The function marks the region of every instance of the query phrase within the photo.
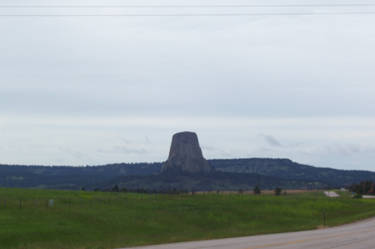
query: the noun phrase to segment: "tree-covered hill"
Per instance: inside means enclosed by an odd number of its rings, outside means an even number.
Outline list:
[[[336,187],[337,186],[347,186],[353,183],[365,180],[375,180],[375,172],[356,170],[341,170],[330,168],[312,167],[314,166],[305,165],[294,162],[288,159],[276,159],[254,158],[249,159],[235,159],[211,160],[210,162],[217,170],[226,172],[247,173],[251,173],[282,178],[282,179],[295,180],[299,180],[311,182],[321,182],[328,185]]]
[[[8,165],[0,165],[0,187],[30,187],[43,188],[66,189],[79,189],[86,186],[94,186],[102,182],[107,182],[120,176],[131,176],[135,175],[139,176],[156,174],[160,172],[161,163],[146,163],[124,164],[112,164],[101,166],[70,167],[68,166],[30,166]]]
[[[265,188],[272,188],[277,185],[284,188],[319,188],[348,186],[355,183],[368,180],[375,181],[375,172],[365,171],[350,171],[316,167],[300,164],[287,159],[249,158],[251,159],[231,159],[209,160],[210,164],[215,168],[216,172],[210,176],[163,176],[159,174],[163,163],[138,163],[128,164],[124,163],[99,166],[71,167],[55,166],[34,166],[0,165],[0,187],[14,187],[68,189],[107,187],[114,184],[119,184],[129,188],[162,189],[168,188],[195,189],[227,189],[250,188],[255,185],[261,185]]]

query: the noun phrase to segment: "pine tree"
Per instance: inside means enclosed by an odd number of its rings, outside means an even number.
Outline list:
[[[255,195],[257,195],[261,194],[261,191],[259,187],[257,186],[256,185],[253,191]]]

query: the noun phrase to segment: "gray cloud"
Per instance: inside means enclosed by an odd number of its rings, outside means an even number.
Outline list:
[[[98,149],[97,152],[101,153],[120,154],[124,154],[124,155],[128,154],[132,154],[143,155],[149,152],[147,150],[143,148],[131,147],[126,146],[122,145],[124,146],[114,146],[108,149]]]
[[[140,114],[178,115],[182,113],[191,115],[240,116],[288,116],[292,117],[321,116],[370,116],[372,111],[374,86],[372,80],[375,74],[371,67],[375,53],[373,48],[375,33],[372,28],[374,17],[369,15],[358,19],[348,16],[339,17],[340,25],[336,25],[337,17],[328,16],[322,17],[206,18],[176,18],[172,24],[168,18],[132,18],[63,18],[43,20],[34,18],[14,18],[0,24],[2,36],[0,65],[2,78],[0,97],[2,101],[0,113],[26,113],[70,115],[113,115],[117,116]]]
[[[204,155],[207,151],[210,155],[211,153],[216,155],[216,157],[218,157],[223,158],[221,157],[232,158],[233,156],[234,155],[222,149],[213,146],[209,146],[203,145],[201,147]]]
[[[226,157],[263,156],[288,157],[305,162],[340,167],[373,167],[375,140],[373,115],[375,84],[374,86],[375,30],[373,26],[375,16],[290,16],[187,18],[1,18],[0,23],[1,40],[0,45],[0,157],[4,162],[94,164],[125,161],[163,161],[167,156],[171,135],[179,130],[196,130],[204,139],[204,149],[208,157]],[[86,0],[68,1],[64,4],[88,4]],[[45,0],[36,0],[38,4],[50,3]],[[12,0],[4,0],[2,4],[13,4]],[[73,151],[60,151],[61,146]]]
[[[327,154],[335,154],[347,157],[364,154],[369,153],[367,154],[374,153],[375,151],[375,147],[370,145],[356,144],[331,144],[324,147],[324,152]]]
[[[270,135],[261,135],[267,143],[268,145],[278,147],[282,147],[282,144],[274,137]]]
[[[86,158],[87,156],[88,155],[84,155],[86,154],[80,151],[74,150],[70,148],[62,147],[60,147],[59,150],[70,157],[71,157],[75,160],[81,160]]]

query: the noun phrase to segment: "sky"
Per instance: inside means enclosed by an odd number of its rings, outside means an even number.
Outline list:
[[[65,165],[96,165],[121,162],[148,162],[163,161],[167,158],[172,135],[177,131],[197,131],[205,158],[239,158],[256,157],[287,158],[302,163],[323,167],[375,170],[375,45],[375,14],[331,14],[347,12],[375,12],[375,6],[298,7],[154,8],[7,8],[3,5],[91,5],[126,5],[249,4],[333,4],[372,3],[368,1],[273,1],[269,0],[215,1],[84,1],[0,0],[0,164]],[[284,15],[212,16],[19,16],[24,15],[85,15],[214,14],[218,13],[284,13]],[[309,15],[285,15],[285,13],[309,13]]]

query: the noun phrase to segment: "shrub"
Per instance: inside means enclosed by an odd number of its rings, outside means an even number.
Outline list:
[[[119,188],[117,184],[112,188],[112,192],[119,192]]]
[[[254,191],[253,189],[254,194],[258,195],[261,194],[261,189],[257,186],[255,186]]]
[[[277,196],[281,195],[282,189],[280,187],[276,187],[278,188],[275,188],[274,192],[276,196]]]

